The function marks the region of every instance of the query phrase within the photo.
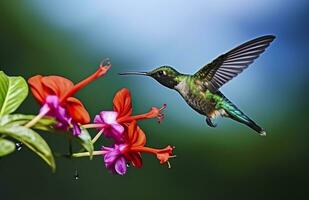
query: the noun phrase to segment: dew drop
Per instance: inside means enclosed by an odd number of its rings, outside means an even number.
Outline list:
[[[15,144],[17,151],[20,151],[22,148],[23,144],[20,142],[16,142]]]
[[[77,180],[80,178],[79,175],[78,171],[79,170],[75,169],[74,179]]]
[[[127,162],[126,167],[129,168],[130,166],[129,162],[128,164]]]

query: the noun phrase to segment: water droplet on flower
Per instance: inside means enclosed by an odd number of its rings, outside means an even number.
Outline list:
[[[78,171],[79,170],[75,169],[74,179],[77,180],[80,178],[78,172]]]
[[[20,151],[22,148],[23,144],[20,142],[16,142],[15,145],[17,150]]]
[[[130,166],[130,164],[128,163],[126,165],[128,169]]]

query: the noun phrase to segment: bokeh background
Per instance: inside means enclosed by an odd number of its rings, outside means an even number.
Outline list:
[[[55,74],[65,76],[76,82],[94,72],[102,59],[106,57],[111,58],[113,66],[106,77],[97,81],[78,93],[77,97],[82,99],[92,116],[102,110],[111,110],[113,94],[120,88],[127,87],[132,91],[135,113],[145,112],[152,106],[167,104],[166,118],[162,124],[157,124],[155,120],[144,121],[140,123],[148,136],[148,145],[162,148],[168,144],[175,145],[178,158],[171,160],[172,169],[160,165],[152,155],[144,155],[144,167],[140,170],[130,168],[128,173],[123,177],[112,175],[105,169],[102,157],[97,157],[91,161],[87,159],[71,160],[57,157],[57,170],[54,174],[41,160],[26,148],[0,160],[0,200],[35,199],[53,200],[58,199],[164,199],[296,199],[305,198],[308,192],[309,164],[308,156],[309,126],[308,110],[309,0],[264,0],[248,1],[242,0],[174,1],[122,1],[118,0],[110,1],[52,1],[30,0],[26,1],[4,0],[0,2],[0,69],[11,75],[21,75],[27,78],[36,74],[50,75]],[[260,137],[247,127],[226,119],[219,119],[217,129],[208,128],[203,117],[190,109],[176,92],[163,87],[148,77],[119,77],[118,72],[138,70],[146,71],[165,64],[171,65],[184,73],[193,73],[220,54],[250,39],[265,34],[275,34],[277,38],[262,56],[243,73],[221,89],[225,95],[268,131],[267,137]],[[67,152],[67,140],[62,136],[42,133],[56,152]],[[18,111],[35,114],[39,109],[31,95]],[[74,180],[75,169],[78,169],[80,179]]]

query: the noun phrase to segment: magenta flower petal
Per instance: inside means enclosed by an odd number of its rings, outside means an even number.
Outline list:
[[[96,115],[94,119],[94,123],[101,124],[105,124],[110,125],[116,123],[117,123],[117,119],[118,113],[113,111],[103,111],[101,112],[97,115]]]
[[[103,124],[104,123],[102,117],[101,119],[101,115],[99,114],[95,116],[94,121],[95,124]]]
[[[104,125],[104,130],[103,134],[108,138],[112,138],[117,142],[115,143],[120,143],[123,141],[123,137],[124,127],[117,122],[117,119],[118,113],[113,111],[103,111],[98,115],[96,115],[94,119],[94,123]]]
[[[106,138],[113,138],[116,144],[118,144],[122,143],[124,139],[123,136],[123,131],[121,132],[119,132],[112,127],[114,126],[109,126],[105,128],[104,127],[104,131],[103,133]]]
[[[119,175],[123,175],[125,174],[127,170],[126,161],[124,157],[122,156],[118,158],[115,164],[115,170]]]
[[[72,122],[73,127],[72,131],[74,136],[77,136],[81,134],[81,129],[78,124],[74,122],[73,124]]]
[[[50,95],[46,97],[46,101],[45,101],[48,106],[55,109],[58,109],[60,105],[60,102],[58,97],[53,95]]]
[[[101,117],[106,124],[112,124],[117,123],[116,119],[117,120],[118,113],[113,111],[104,111],[100,113]]]
[[[104,156],[104,160],[106,168],[110,170],[112,173],[116,173],[122,175],[123,175],[126,173],[127,169],[126,164],[126,160],[122,154],[121,150],[123,150],[127,146],[123,144],[120,145],[116,145],[113,147],[102,147],[102,150],[106,152]]]
[[[110,149],[108,153],[105,154],[104,159],[104,160],[106,167],[110,169],[114,167],[113,166],[118,157],[122,154],[121,153],[118,149],[111,148],[113,149]],[[106,148],[105,150],[107,150]]]
[[[56,128],[68,131],[67,130],[71,127],[71,124],[73,128],[72,131],[74,136],[79,135],[81,132],[81,130],[78,124],[79,123],[74,122],[67,112],[65,108],[60,105],[60,101],[58,97],[53,95],[50,95],[46,97],[45,104],[41,107],[40,112],[41,113],[46,113],[47,110],[49,110],[46,115],[49,116],[54,117],[57,121],[57,125],[56,123],[55,128]]]
[[[122,134],[124,131],[124,127],[121,125],[117,123],[113,123],[115,124],[111,124],[112,129],[116,131],[117,132]]]

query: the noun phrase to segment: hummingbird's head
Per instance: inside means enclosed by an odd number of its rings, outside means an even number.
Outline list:
[[[160,67],[155,69],[149,72],[132,72],[120,73],[120,75],[140,75],[149,76],[153,78],[159,82],[161,84],[169,88],[174,89],[174,88],[179,82],[177,81],[177,77],[181,74],[173,68],[169,66],[162,66]]]
[[[148,72],[147,74],[156,80],[163,85],[167,87],[172,89],[178,84],[177,77],[180,73],[173,68],[169,66],[162,66],[158,68],[153,70],[153,71]]]

